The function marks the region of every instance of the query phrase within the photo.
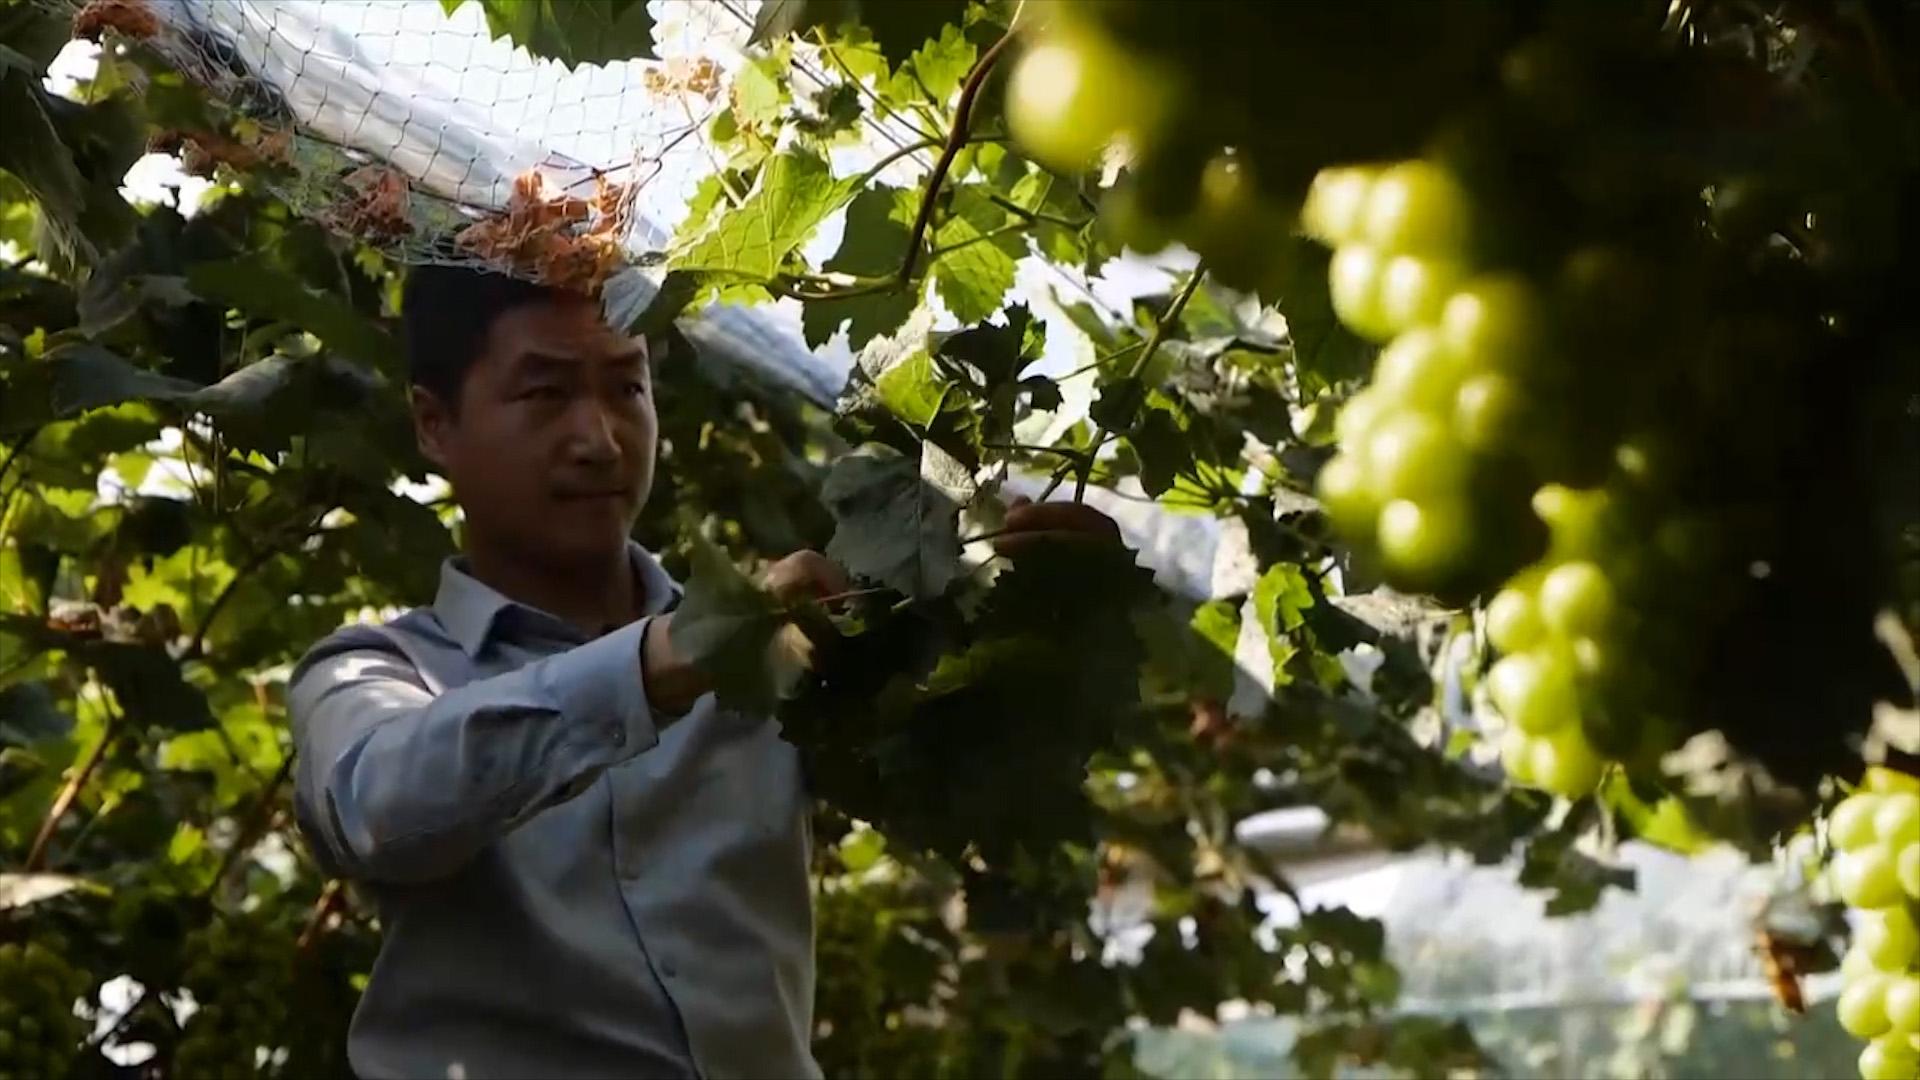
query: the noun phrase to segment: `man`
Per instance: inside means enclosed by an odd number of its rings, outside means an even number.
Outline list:
[[[326,867],[371,889],[386,936],[349,1034],[349,1059],[360,1077],[605,1076],[819,1076],[809,1048],[813,981],[806,803],[794,752],[773,720],[717,707],[704,677],[674,651],[669,631],[679,587],[628,535],[652,485],[657,433],[646,344],[611,331],[590,299],[471,270],[431,268],[415,271],[403,300],[416,432],[423,451],[448,479],[465,516],[463,554],[444,565],[436,600],[381,627],[349,626],[314,646],[294,671],[289,699],[298,749],[296,804],[303,830]],[[1112,521],[1082,506],[1049,504],[1012,510],[1002,551],[1061,534],[1116,536]],[[803,550],[772,565],[765,585],[788,600],[844,592],[847,576],[821,554]]]

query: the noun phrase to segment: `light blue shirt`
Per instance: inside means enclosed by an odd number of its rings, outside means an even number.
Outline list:
[[[330,871],[366,885],[378,904],[384,943],[349,1032],[350,1063],[364,1080],[392,1077],[820,1076],[809,1050],[814,975],[807,810],[796,754],[772,719],[718,708],[710,694],[678,720],[652,711],[646,698],[639,659],[646,623],[678,600],[678,586],[637,544],[630,549],[646,601],[641,620],[593,639],[548,613],[511,601],[448,560],[435,602],[380,627],[354,626],[333,634],[303,657],[291,680],[290,707],[297,744],[296,805],[303,832]]]

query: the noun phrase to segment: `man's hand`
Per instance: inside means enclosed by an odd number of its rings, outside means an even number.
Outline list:
[[[1042,544],[1059,543],[1117,545],[1122,541],[1119,528],[1112,518],[1091,506],[1074,502],[1036,503],[1022,495],[1011,503],[1001,531],[992,541],[997,554],[1013,558]]]
[[[673,650],[670,633],[672,614],[656,617],[648,626],[642,648],[642,668],[647,698],[653,709],[671,716],[680,716],[713,687],[704,673]],[[762,581],[763,587],[783,604],[791,605],[848,592],[849,580],[843,568],[816,551],[804,550],[789,555],[770,566]]]
[[[783,603],[791,605],[841,594],[850,590],[850,579],[842,567],[817,551],[801,550],[784,557],[769,568],[762,580],[763,587]]]

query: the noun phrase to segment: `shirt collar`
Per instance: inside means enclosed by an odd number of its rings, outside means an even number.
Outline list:
[[[512,607],[541,618],[559,622],[553,615],[514,600],[472,576],[463,554],[448,558],[442,565],[439,587],[432,608],[439,622],[470,657],[477,656],[488,640],[500,615]],[[641,617],[657,615],[672,609],[680,600],[681,588],[650,553],[635,541],[629,541],[628,552],[643,594]]]

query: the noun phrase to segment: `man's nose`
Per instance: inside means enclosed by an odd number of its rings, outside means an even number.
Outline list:
[[[571,418],[569,448],[575,459],[599,463],[616,460],[621,454],[621,444],[618,434],[618,420],[610,406],[594,397],[586,397],[575,409]]]

